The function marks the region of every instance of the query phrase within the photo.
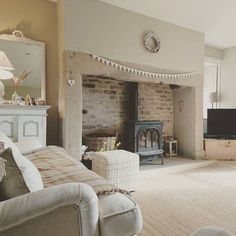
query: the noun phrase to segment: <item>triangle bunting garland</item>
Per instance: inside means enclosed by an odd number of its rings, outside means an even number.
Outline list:
[[[122,65],[113,61],[111,61],[101,57],[94,54],[91,54],[93,59],[104,64],[108,66],[110,66],[123,71],[135,74],[142,76],[154,78],[167,79],[190,79],[200,74],[199,72],[195,72],[179,73],[169,73],[171,74],[156,73],[140,70]]]

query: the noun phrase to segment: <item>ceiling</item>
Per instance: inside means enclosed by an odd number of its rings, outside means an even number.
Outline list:
[[[204,33],[205,33],[205,38],[206,44],[222,49],[236,45],[236,0],[134,0],[99,0],[123,8],[168,22],[174,24],[191,29]]]

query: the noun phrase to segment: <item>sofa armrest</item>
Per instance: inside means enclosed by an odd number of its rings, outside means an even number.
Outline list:
[[[98,200],[96,195],[92,188],[86,184],[80,183],[69,183],[51,187],[35,192],[23,195],[0,203],[0,236],[11,235],[25,236],[32,235],[36,236],[41,235],[47,236],[58,235],[68,235],[69,232],[74,234],[69,235],[88,236],[93,236],[98,235]],[[75,213],[66,215],[66,212],[71,213],[72,211]],[[69,224],[73,221],[74,225]],[[61,230],[59,232],[55,231],[59,229]],[[71,227],[74,228],[73,233]],[[59,222],[63,220],[65,222]]]

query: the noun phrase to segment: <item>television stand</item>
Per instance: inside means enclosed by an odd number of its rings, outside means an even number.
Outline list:
[[[216,160],[236,160],[236,139],[230,139],[220,138],[222,139],[216,138],[205,138],[204,141],[205,159]]]
[[[215,139],[230,140],[236,140],[236,135],[213,135],[204,133],[204,138],[207,139]]]

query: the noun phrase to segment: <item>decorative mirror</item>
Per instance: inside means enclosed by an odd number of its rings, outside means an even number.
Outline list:
[[[14,76],[12,79],[6,80],[1,80],[5,87],[5,93],[4,100],[11,100],[13,95],[15,92],[20,96],[25,98],[28,94],[31,97],[45,99],[45,43],[36,41],[25,37],[21,31],[15,31],[10,35],[4,34],[0,35],[0,50],[4,52],[7,56],[14,68],[13,72]]]

